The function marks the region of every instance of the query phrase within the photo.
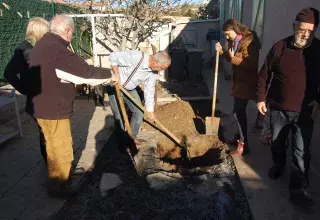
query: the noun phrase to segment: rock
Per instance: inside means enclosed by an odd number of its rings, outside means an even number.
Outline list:
[[[139,149],[139,152],[135,155],[134,159],[136,164],[137,170],[139,175],[143,176],[154,173],[156,171],[161,169],[161,167],[159,163],[159,158],[158,158],[156,145],[153,146],[147,145]]]
[[[165,189],[169,187],[178,183],[178,182],[182,177],[180,174],[176,173],[155,173],[147,176],[146,179],[148,181],[150,189],[151,188],[152,188],[156,190],[160,190]]]
[[[101,196],[105,196],[106,195],[108,190],[115,188],[123,183],[120,179],[118,175],[110,173],[103,173],[100,184],[100,192]]]
[[[205,197],[211,197],[212,195],[217,193],[219,188],[216,186],[216,182],[215,178],[217,178],[213,175],[207,174],[197,177],[202,181],[202,183],[198,185],[194,188],[196,192],[200,195],[201,195]]]

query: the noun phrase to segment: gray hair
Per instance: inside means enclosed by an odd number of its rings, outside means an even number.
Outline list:
[[[65,14],[61,14],[54,17],[50,22],[50,32],[55,33],[63,33],[67,28],[72,29],[74,28],[74,23],[73,19]]]
[[[156,53],[153,56],[156,61],[161,65],[167,64],[170,65],[171,63],[171,58],[169,54],[165,51],[160,51]]]

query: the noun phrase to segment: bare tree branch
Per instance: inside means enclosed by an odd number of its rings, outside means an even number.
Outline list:
[[[154,33],[160,30],[164,24],[170,22],[169,16],[181,10],[180,4],[182,0],[92,0],[92,13],[120,13],[124,15],[123,17],[111,17],[101,18],[96,22],[96,26],[99,30],[99,34],[103,35],[105,40],[111,43],[116,48],[120,50],[131,49],[136,49],[140,43],[151,37]],[[76,5],[79,7],[88,8],[89,1],[77,0],[69,0],[70,4]],[[100,39],[98,42],[104,47],[110,50],[110,47]]]

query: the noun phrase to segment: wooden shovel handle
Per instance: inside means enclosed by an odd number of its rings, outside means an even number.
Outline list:
[[[129,122],[128,115],[127,115],[125,107],[123,98],[121,95],[119,87],[119,84],[115,84],[114,86],[117,98],[119,102],[121,114],[122,114],[123,119],[125,127],[126,130],[130,138],[133,139],[131,127]],[[136,170],[137,170],[137,166],[134,159],[133,154],[131,151],[130,147],[128,147],[127,150],[127,152]],[[137,149],[133,149],[136,151],[137,151]]]
[[[114,86],[117,98],[119,102],[121,114],[123,118],[124,122],[125,128],[128,134],[131,138],[133,138],[132,136],[132,132],[131,127],[129,122],[127,113],[126,113],[123,97],[121,95],[119,86],[120,85],[116,84]]]
[[[216,105],[217,88],[218,71],[219,61],[219,52],[220,51],[216,50],[216,55],[215,66],[214,75],[213,92],[212,109],[212,119],[214,116]]]
[[[181,141],[172,133],[165,127],[163,126],[161,122],[156,119],[154,121],[157,126],[163,131],[171,137],[176,143],[177,144],[183,148],[184,148]],[[146,112],[145,108],[132,97],[124,88],[120,86],[120,90],[137,106],[142,112]]]

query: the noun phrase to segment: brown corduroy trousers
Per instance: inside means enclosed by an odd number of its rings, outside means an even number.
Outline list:
[[[51,120],[41,119],[37,119],[38,124],[44,136],[46,148],[47,158],[48,176],[49,182],[61,183],[65,183],[68,181],[72,162],[74,158],[73,159],[73,154],[72,139],[71,132],[70,119]]]

